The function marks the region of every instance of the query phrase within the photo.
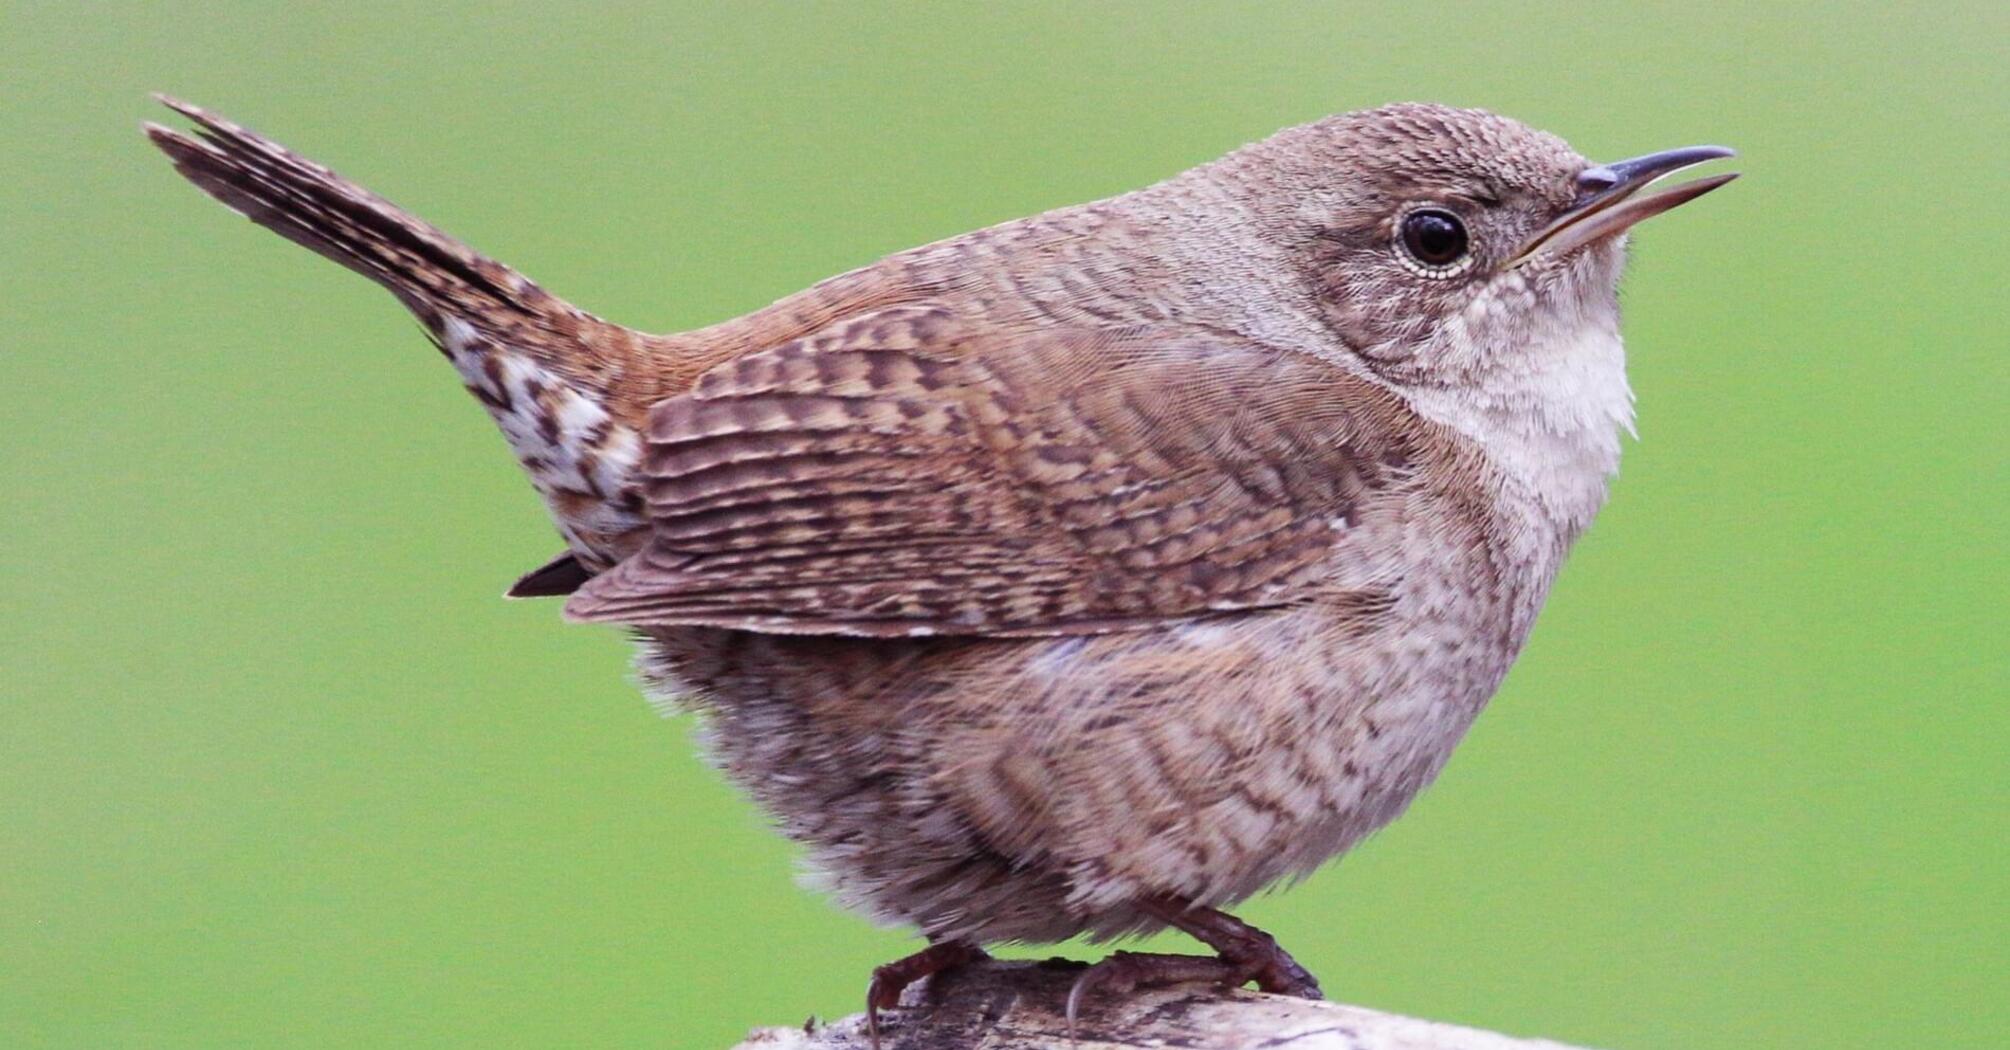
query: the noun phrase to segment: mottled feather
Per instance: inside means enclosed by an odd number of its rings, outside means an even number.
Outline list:
[[[587,584],[567,605],[575,619],[862,635],[1097,633],[1228,611],[1279,607],[1306,599],[1347,515],[1406,476],[1418,431],[1391,425],[1404,415],[1391,399],[1318,359],[1266,349],[1246,339],[1171,324],[1123,330],[1044,328],[1011,333],[968,323],[940,304],[879,311],[717,368],[652,412],[644,471],[652,538],[641,554]]]

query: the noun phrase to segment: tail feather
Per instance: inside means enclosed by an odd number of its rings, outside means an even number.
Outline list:
[[[384,285],[424,319],[435,326],[442,310],[476,307],[532,314],[551,310],[559,301],[513,270],[483,256],[375,194],[257,134],[195,106],[163,96],[159,100],[198,125],[192,136],[152,123],[144,130],[191,182],[245,217]]]
[[[247,218],[385,286],[413,312],[498,423],[548,505],[569,545],[591,564],[608,564],[624,555],[642,521],[634,476],[647,400],[636,392],[647,385],[628,377],[647,337],[587,314],[384,199],[263,137],[195,106],[162,96],[159,100],[194,123],[193,134],[150,123],[143,130],[191,183]]]

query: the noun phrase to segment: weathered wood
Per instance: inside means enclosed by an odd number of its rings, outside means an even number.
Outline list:
[[[908,989],[901,1008],[882,1017],[883,1050],[1026,1050],[1048,1047],[1088,1050],[1154,1047],[1213,1048],[1237,1050],[1574,1050],[1556,1042],[1515,1038],[1486,1031],[1392,1015],[1359,1007],[1193,985],[1146,989],[1086,1003],[1072,1037],[1062,1013],[1067,994],[1080,969],[1079,963],[988,962],[938,976]],[[830,1023],[756,1030],[736,1050],[868,1050],[870,1043],[863,1014]]]

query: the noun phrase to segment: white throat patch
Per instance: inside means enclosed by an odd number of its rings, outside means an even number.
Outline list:
[[[1618,468],[1621,435],[1633,430],[1633,396],[1625,374],[1623,344],[1614,324],[1587,322],[1514,352],[1514,368],[1490,377],[1484,388],[1424,388],[1409,392],[1420,413],[1473,439],[1512,482],[1516,482],[1571,536],[1585,528],[1605,500],[1609,480]]]

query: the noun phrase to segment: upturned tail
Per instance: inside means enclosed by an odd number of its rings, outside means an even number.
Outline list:
[[[256,223],[382,284],[414,313],[500,427],[547,503],[571,551],[595,569],[619,559],[643,519],[632,475],[641,450],[638,432],[648,405],[631,396],[624,378],[639,362],[647,337],[579,310],[502,264],[490,260],[391,203],[267,139],[192,105],[161,96],[160,101],[196,124],[193,135],[150,123],[143,130],[192,184]]]

